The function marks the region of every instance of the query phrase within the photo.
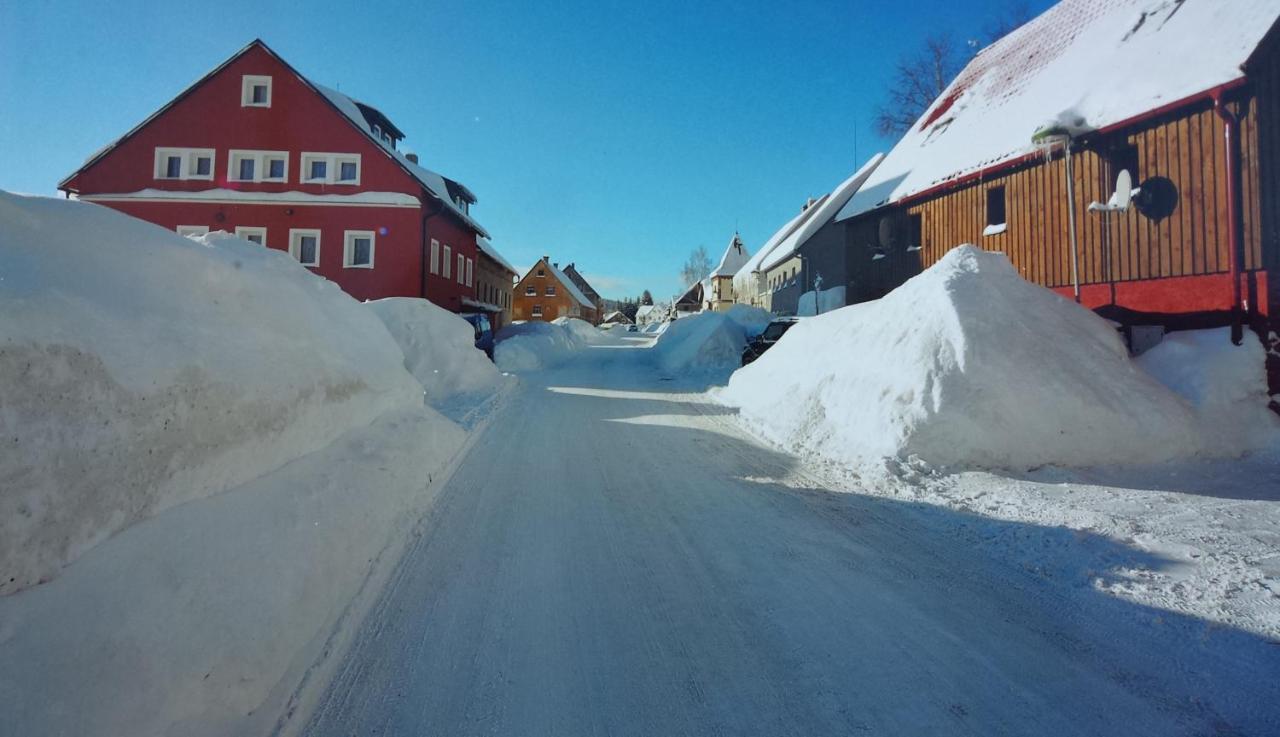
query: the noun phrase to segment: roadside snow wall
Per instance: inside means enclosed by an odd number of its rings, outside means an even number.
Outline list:
[[[562,317],[554,320],[553,324],[563,327],[569,331],[572,335],[585,344],[589,345],[618,344],[617,339],[586,321],[576,318]]]
[[[568,360],[579,352],[587,348],[588,344],[573,330],[566,325],[536,321],[507,325],[496,335],[495,362],[499,370],[510,372],[533,371],[554,367]]]
[[[652,349],[662,370],[675,374],[689,374],[730,371],[738,367],[747,341],[761,333],[770,321],[772,315],[761,309],[744,305],[735,305],[725,312],[707,311],[676,320],[660,334]]]
[[[403,352],[405,367],[424,388],[427,403],[437,409],[449,413],[463,406],[473,404],[496,390],[501,379],[500,373],[484,352],[475,347],[474,327],[463,318],[426,300],[414,298],[388,298],[365,303],[382,321]]]
[[[963,245],[882,299],[803,320],[757,361],[736,372],[720,396],[722,401],[740,408],[742,418],[763,437],[794,450],[814,453],[852,465],[915,456],[931,465],[1022,469],[1048,464],[1079,466],[1157,462],[1214,450],[1192,406],[1151,377],[1131,359],[1113,327],[1090,311],[1020,278],[1003,255]]]
[[[237,486],[330,443],[346,430],[365,425],[391,408],[420,405],[422,389],[405,370],[402,353],[377,317],[328,281],[315,277],[286,254],[218,233],[193,240],[94,204],[0,193],[0,436],[0,593],[8,594],[54,576],[59,568],[123,528],[171,506]]]

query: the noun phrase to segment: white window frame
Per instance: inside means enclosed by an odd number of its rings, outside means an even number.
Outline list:
[[[357,186],[361,183],[362,171],[361,154],[349,153],[301,152],[300,157],[299,182],[311,184],[331,184],[353,186]],[[354,163],[356,167],[356,177],[352,180],[344,180],[338,179],[342,163]],[[326,176],[318,178],[309,177],[310,166],[313,161],[322,161],[326,163]]]
[[[354,269],[373,269],[375,261],[376,241],[376,232],[371,230],[345,230],[344,235],[343,267]],[[354,250],[354,239],[367,237],[370,241],[369,264],[353,264]]]
[[[202,225],[178,225],[175,229],[176,233],[181,236],[204,235],[209,232],[209,227]]]
[[[530,313],[532,317],[543,317],[543,312],[542,305],[538,304],[533,305]]]
[[[264,75],[242,75],[242,96],[241,103],[242,107],[256,107],[267,108],[271,107],[272,96],[272,77]],[[262,103],[253,102],[253,88],[259,85],[265,85],[266,89],[266,101]]]
[[[465,256],[461,253],[457,253],[457,270],[456,277],[457,283],[465,285]]]
[[[288,183],[289,151],[272,151],[232,149],[228,151],[227,180],[231,182],[252,183]],[[270,159],[284,159],[284,176],[280,178],[271,178],[266,175]],[[239,179],[239,161],[251,158],[254,162],[254,177],[250,179]]]
[[[198,180],[209,181],[213,180],[216,163],[216,150],[207,148],[155,147],[153,177],[158,180],[172,181],[187,180]],[[168,159],[174,155],[181,159],[179,175],[175,177],[167,177],[167,167]],[[201,157],[210,159],[210,172],[206,175],[195,174],[196,162]]]
[[[474,276],[473,269],[474,269],[473,260],[468,256],[466,264],[466,286],[470,288],[474,286],[473,280]]]
[[[322,241],[322,234],[320,229],[302,228],[291,228],[289,231],[289,253],[304,266],[315,268],[319,267]],[[304,236],[314,236],[316,240],[315,259],[313,263],[300,262],[300,239]]]
[[[531,284],[526,286],[525,296],[537,296],[537,288]]]
[[[442,277],[446,279],[450,279],[452,270],[451,263],[451,258],[452,252],[451,247],[447,244],[443,245],[442,273]]]
[[[440,245],[439,241],[435,239],[431,239],[430,250],[430,273],[439,275],[439,267]]]
[[[242,239],[247,240],[252,236],[256,235],[261,237],[261,245],[267,248],[267,228],[255,226],[236,226],[234,230],[235,236]]]

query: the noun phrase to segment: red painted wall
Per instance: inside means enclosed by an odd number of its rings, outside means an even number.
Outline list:
[[[450,247],[453,261],[448,280],[439,274],[428,274],[427,280],[426,297],[436,304],[454,311],[469,311],[460,303],[463,297],[474,297],[475,269],[474,263],[477,258],[476,233],[470,228],[460,225],[456,219],[444,213],[428,218],[426,225],[428,238],[440,241],[442,255],[444,244]],[[459,253],[472,260],[473,279],[471,287],[457,281],[457,259]],[[430,215],[438,205],[429,204],[425,207]]]
[[[362,300],[396,296],[420,297],[421,281],[420,210],[407,208],[221,204],[214,203],[111,202],[107,206],[172,230],[179,225],[208,225],[211,231],[224,230],[233,234],[237,226],[267,227],[266,246],[288,251],[290,228],[321,229],[319,267],[310,267],[316,273],[338,284],[356,299]],[[375,230],[374,269],[343,268],[344,230]]]
[[[1138,312],[1169,314],[1207,313],[1229,311],[1231,303],[1230,275],[1225,273],[1207,275],[1117,282],[1113,284],[1093,284],[1081,285],[1081,303],[1092,310],[1112,305]],[[1242,284],[1241,293],[1247,298],[1251,294],[1256,295],[1249,301],[1251,310],[1263,315],[1270,314],[1267,284],[1267,271],[1254,271],[1241,276]],[[1072,287],[1059,287],[1052,290],[1068,298],[1073,296]]]

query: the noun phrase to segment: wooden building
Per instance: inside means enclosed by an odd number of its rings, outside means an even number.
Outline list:
[[[58,185],[64,192],[186,234],[221,230],[291,254],[312,271],[334,282],[359,300],[396,296],[424,297],[452,311],[465,311],[464,300],[474,299],[477,239],[488,235],[469,213],[477,199],[464,185],[420,166],[416,156],[399,149],[403,134],[381,110],[304,77],[259,39],[245,46],[114,142],[100,150]]]
[[[549,322],[561,317],[577,318],[595,322],[595,305],[555,264],[551,263],[548,256],[544,256],[519,280],[514,289],[512,312],[512,321],[542,321]]]
[[[1152,9],[1138,0],[1065,0],[978,54],[906,135],[827,227],[827,239],[813,248],[842,252],[848,303],[876,298],[938,260],[948,249],[966,243],[1005,253],[1022,275],[1126,325],[1155,325],[1170,329],[1232,325],[1234,339],[1251,326],[1270,349],[1271,391],[1280,392],[1280,367],[1276,353],[1280,281],[1274,277],[1280,261],[1280,3],[1186,0]],[[1127,204],[1116,192],[1124,170],[1138,192]]]

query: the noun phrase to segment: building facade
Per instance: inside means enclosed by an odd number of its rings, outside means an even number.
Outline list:
[[[604,312],[604,300],[577,269],[575,263],[569,263],[561,271],[577,286],[579,290],[594,305],[590,317],[584,314],[583,319],[595,324],[601,322]]]
[[[101,204],[179,232],[190,234],[222,230],[288,253],[319,275],[332,280],[358,300],[396,296],[425,297],[449,310],[462,311],[464,299],[474,299],[477,238],[487,234],[469,214],[475,198],[464,186],[419,166],[417,158],[398,149],[404,134],[378,109],[306,79],[262,42],[254,40],[111,145],[98,152],[58,186],[70,196]]]
[[[518,281],[514,288],[512,314],[513,321],[542,321],[549,322],[562,317],[582,319],[593,318],[595,306],[559,268],[544,256]]]

